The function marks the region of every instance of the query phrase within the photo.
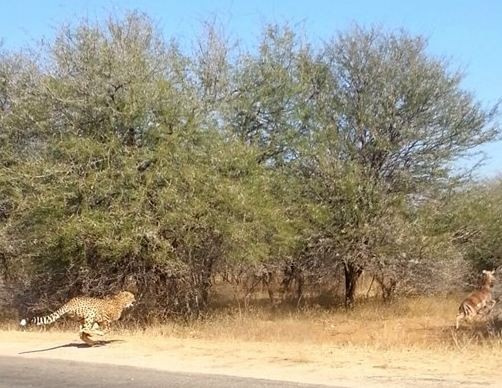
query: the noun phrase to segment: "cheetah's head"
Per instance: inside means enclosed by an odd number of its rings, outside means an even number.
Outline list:
[[[133,306],[134,302],[136,301],[135,298],[134,294],[128,291],[122,291],[116,295],[116,298],[121,301],[122,305],[126,308]]]

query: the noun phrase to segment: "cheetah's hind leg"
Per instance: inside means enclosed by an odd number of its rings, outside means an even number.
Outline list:
[[[102,330],[100,328],[99,324],[96,322],[94,322],[91,329],[92,334],[95,334],[100,336],[104,336],[105,334],[106,333]]]

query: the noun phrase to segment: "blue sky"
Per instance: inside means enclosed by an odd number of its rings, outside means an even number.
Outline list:
[[[136,1],[129,0],[117,1],[75,0],[71,1],[55,0],[18,0],[3,3],[0,15],[0,35],[6,48],[23,47],[43,37],[50,37],[55,27],[64,22],[70,22],[82,17],[95,19],[112,12],[119,12],[129,9],[138,9],[144,11],[156,20],[166,36],[178,37],[182,42],[189,43],[196,35],[201,21],[215,17],[225,26],[231,37],[238,38],[245,44],[254,44],[263,24],[271,22],[288,22],[293,25],[302,25],[312,40],[321,41],[328,38],[337,31],[345,29],[355,22],[363,25],[378,24],[390,29],[403,27],[412,33],[429,37],[430,54],[449,57],[453,63],[465,68],[466,76],[463,87],[473,92],[483,104],[492,104],[502,97],[502,1],[492,0],[477,1],[455,0],[408,0],[358,0],[260,1],[225,0],[169,1],[154,0]],[[489,158],[480,170],[480,176],[502,175],[502,141],[481,147]]]

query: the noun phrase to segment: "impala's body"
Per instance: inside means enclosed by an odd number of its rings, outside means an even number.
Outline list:
[[[470,320],[476,316],[482,314],[487,314],[491,311],[495,304],[495,301],[492,297],[492,292],[493,284],[495,279],[494,275],[495,271],[491,271],[483,270],[480,287],[476,290],[470,293],[466,299],[459,305],[459,313],[456,318],[456,329],[458,329],[461,320],[466,318]]]

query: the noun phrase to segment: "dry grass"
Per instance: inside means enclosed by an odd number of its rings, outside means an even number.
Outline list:
[[[187,324],[173,323],[153,325],[145,329],[131,329],[135,333],[140,332],[151,335],[214,340],[260,342],[286,342],[335,345],[347,345],[369,347],[379,349],[405,349],[458,350],[480,347],[502,349],[502,339],[498,336],[490,336],[483,322],[465,324],[459,331],[455,331],[453,326],[458,307],[459,297],[432,298],[428,297],[401,299],[389,305],[384,304],[377,300],[369,300],[361,303],[351,311],[343,309],[328,310],[320,308],[292,309],[272,309],[265,307],[252,307],[245,311],[238,308],[219,309],[210,313],[206,319]]]
[[[348,311],[342,308],[332,309],[324,309],[318,306],[301,309],[291,308],[281,308],[273,310],[269,307],[252,306],[245,310],[235,307],[220,307],[210,312],[206,318],[189,323],[174,322],[153,324],[146,328],[132,327],[116,324],[114,332],[122,333],[210,340],[279,343],[296,343],[367,347],[375,349],[390,349],[471,350],[475,348],[502,349],[502,337],[489,335],[483,322],[464,324],[460,331],[455,331],[453,327],[460,297],[450,297],[439,298],[425,297],[400,299],[388,305],[378,300],[368,300],[360,302],[353,310]],[[74,323],[64,323],[43,329],[35,328],[30,330],[75,331]],[[1,328],[5,330],[19,330],[15,322],[3,323]]]

